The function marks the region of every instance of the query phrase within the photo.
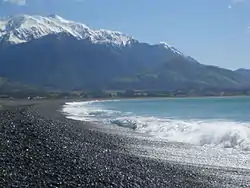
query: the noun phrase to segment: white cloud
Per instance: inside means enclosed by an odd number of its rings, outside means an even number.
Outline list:
[[[3,2],[6,2],[19,5],[21,6],[26,5],[26,0],[3,0]]]

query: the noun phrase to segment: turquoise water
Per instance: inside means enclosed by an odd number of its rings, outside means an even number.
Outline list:
[[[157,99],[135,100],[128,100],[112,101],[108,101],[100,103],[95,103],[96,107],[105,108],[105,109],[123,112],[130,112],[135,115],[144,116],[152,116],[164,118],[182,119],[185,120],[192,119],[213,120],[211,119],[229,120],[243,122],[250,122],[250,97],[234,97],[230,98],[195,98],[183,99],[185,98],[177,99]]]
[[[204,146],[235,149],[243,151],[250,151],[250,97],[232,97],[230,98],[187,98],[165,99],[161,98],[155,99],[125,100],[101,101],[70,103],[65,106],[64,112],[67,113],[69,118],[86,121],[97,121],[108,125],[112,124],[122,127],[131,129],[136,132],[142,133],[158,139],[164,139],[173,142],[180,142],[190,144],[197,146]]]

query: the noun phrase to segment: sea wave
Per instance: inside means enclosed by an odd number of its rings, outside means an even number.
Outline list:
[[[101,103],[105,101],[94,100],[96,101],[73,102],[67,103],[66,103],[63,108],[62,112],[69,118],[77,120],[86,121],[98,121],[99,119],[103,119],[108,118],[114,116],[119,116],[117,115],[122,113],[118,111],[104,109],[100,107],[91,105],[94,103]]]
[[[98,104],[98,101],[74,103],[67,103],[62,110],[67,114],[68,118],[87,121],[100,121],[104,123],[111,123],[122,127],[131,128],[138,132],[147,134],[157,138],[165,139],[172,142],[180,142],[200,146],[208,146],[239,149],[245,151],[250,151],[250,124],[224,120],[185,120],[153,117],[139,116],[135,116],[130,113],[123,113],[123,112],[105,109],[103,106],[93,105],[93,103]]]
[[[225,148],[235,148],[247,151],[250,151],[250,128],[248,124],[241,123],[237,122],[229,122],[222,120],[205,121],[193,120],[177,120],[160,118],[152,117],[148,117],[132,116],[134,117],[121,118],[117,118],[115,122],[121,126],[130,127],[136,127],[135,130],[144,133],[160,138],[166,139],[169,141],[180,142],[187,143],[195,145],[203,146],[207,145],[212,146],[217,146]]]

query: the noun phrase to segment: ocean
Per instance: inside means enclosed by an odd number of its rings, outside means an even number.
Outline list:
[[[215,97],[213,98],[169,98],[133,99],[94,101],[76,102],[68,103],[64,106],[63,111],[69,118],[77,120],[96,122],[100,123],[105,127],[116,126],[128,129],[136,134],[144,135],[152,140],[162,141],[167,147],[154,147],[154,148],[135,146],[136,150],[147,150],[148,156],[160,158],[165,158],[179,162],[193,163],[209,165],[244,168],[250,169],[250,97]],[[172,147],[177,144],[179,147]]]

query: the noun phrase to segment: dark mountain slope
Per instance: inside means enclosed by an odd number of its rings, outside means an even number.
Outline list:
[[[115,46],[105,44],[93,44],[89,39],[82,40],[78,40],[72,35],[64,33],[50,35],[25,43],[13,45],[2,45],[0,49],[0,75],[25,83],[34,85],[58,88],[67,90],[78,89],[153,89],[161,90],[184,89],[211,88],[242,88],[249,87],[249,78],[239,73],[216,67],[202,65],[192,58],[183,55],[161,45],[152,45],[136,42],[130,45],[119,48]]]
[[[0,74],[5,76],[31,84],[37,84],[43,86],[52,86],[65,89],[84,88],[92,89],[95,88],[104,88],[120,77],[131,76],[145,69],[151,69],[155,67],[165,60],[175,56],[165,48],[157,46],[153,46],[146,44],[142,44],[138,43],[128,47],[121,49],[99,44],[94,44],[87,40],[78,40],[69,34],[63,33],[53,35],[49,35],[23,44],[3,46],[0,50],[1,67]]]
[[[245,77],[249,79],[247,80],[250,81],[250,69],[245,69],[241,68],[243,69],[239,69],[235,71],[236,73],[240,74]]]
[[[182,57],[182,56],[172,58],[165,63],[160,65],[156,68],[149,71],[142,72],[138,74],[131,78],[124,78],[119,80],[113,87],[117,87],[121,89],[125,87],[132,89],[134,88],[141,89],[171,90],[182,89],[202,89],[209,88],[232,89],[249,88],[249,80],[243,75],[237,73],[230,70],[224,69],[218,67],[210,66],[206,66],[199,63],[195,60],[191,58]]]

